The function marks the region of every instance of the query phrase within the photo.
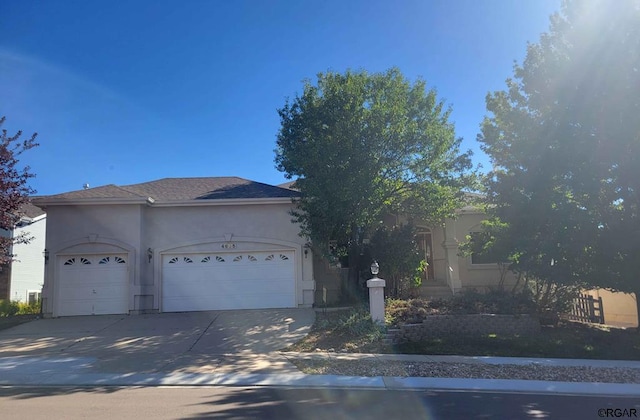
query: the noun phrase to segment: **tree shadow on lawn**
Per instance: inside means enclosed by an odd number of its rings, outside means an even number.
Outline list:
[[[555,326],[543,326],[539,335],[527,337],[514,337],[493,335],[477,337],[461,336],[449,336],[435,337],[431,340],[414,343],[404,343],[394,346],[397,352],[411,354],[483,356],[563,358],[627,360],[640,360],[640,336],[635,329],[622,329],[588,325],[572,322],[563,322]]]
[[[403,343],[392,345],[386,344],[379,340],[371,340],[366,335],[348,334],[335,329],[335,323],[345,314],[335,314],[319,315],[316,323],[309,334],[297,343],[284,350],[305,352],[328,351],[362,353],[384,353],[440,355],[523,357],[600,359],[621,360],[640,360],[640,335],[636,329],[626,329],[567,321],[562,321],[556,326],[542,326],[540,334],[529,337],[506,336],[492,335],[486,336],[454,335],[441,335],[427,341]],[[323,315],[327,318],[323,324]]]

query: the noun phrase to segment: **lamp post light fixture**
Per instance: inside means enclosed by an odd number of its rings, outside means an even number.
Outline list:
[[[375,279],[376,277],[377,279],[377,275],[379,272],[379,266],[378,262],[374,260],[371,265],[370,268],[371,272]]]

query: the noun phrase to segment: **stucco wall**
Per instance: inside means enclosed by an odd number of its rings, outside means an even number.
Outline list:
[[[630,327],[638,327],[638,321],[636,299],[636,295],[619,292],[613,292],[603,289],[595,289],[584,292],[596,298],[602,297],[603,308],[605,324],[614,326],[631,328]]]
[[[144,225],[142,229],[143,250],[152,249],[154,257],[151,264],[145,256],[145,263],[142,272],[141,281],[144,286],[145,293],[153,293],[155,297],[155,309],[159,306],[158,298],[160,294],[161,261],[163,253],[176,252],[225,252],[219,246],[226,241],[225,235],[231,234],[231,240],[236,246],[235,250],[250,250],[286,249],[295,251],[296,269],[297,305],[312,306],[314,297],[313,266],[311,253],[304,254],[305,239],[299,236],[299,226],[291,222],[290,203],[278,204],[231,205],[219,206],[170,207],[149,207],[144,210]]]
[[[497,286],[500,280],[500,270],[498,264],[472,264],[470,256],[458,255],[458,264],[459,276],[461,283],[462,289],[484,289]],[[482,221],[486,219],[486,215],[479,213],[467,212],[463,212],[454,220],[448,222],[447,229],[453,229],[453,235],[458,243],[461,244],[465,242],[467,236],[472,232],[480,231]],[[504,284],[507,287],[515,285],[516,278],[513,273],[507,271]]]
[[[49,206],[48,211],[48,230],[46,246],[50,253],[50,262],[46,266],[46,277],[44,295],[45,314],[55,315],[51,299],[56,296],[55,283],[51,281],[57,274],[57,259],[61,255],[115,252],[119,243],[131,253],[130,287],[131,291],[129,306],[132,312],[158,310],[161,290],[161,262],[163,253],[178,252],[224,252],[220,245],[226,242],[230,234],[236,250],[261,250],[280,249],[293,251],[296,259],[296,299],[298,305],[312,305],[314,297],[313,266],[311,253],[304,254],[306,240],[299,236],[299,227],[291,222],[290,203],[276,204],[256,204],[246,205],[157,207],[142,205],[111,205]]]
[[[434,275],[435,285],[446,284],[457,292],[464,289],[484,289],[497,286],[500,281],[500,270],[497,264],[471,264],[471,258],[460,254],[459,245],[465,242],[467,236],[472,232],[481,230],[481,222],[486,219],[486,215],[466,208],[464,211],[460,211],[455,219],[446,219],[444,226],[429,226],[422,221],[415,221],[415,225],[421,227],[427,227],[431,230],[432,236]],[[385,217],[384,222],[389,225],[407,223],[407,216],[394,216]],[[504,284],[507,287],[515,285],[516,278],[513,273],[507,272]],[[435,286],[425,282],[422,289]]]
[[[59,267],[58,260],[61,256],[78,253],[129,252],[130,272],[130,284],[134,287],[134,279],[138,276],[140,261],[138,257],[141,244],[140,228],[141,224],[141,205],[85,205],[83,206],[51,206],[47,208],[47,224],[46,247],[50,255],[49,263],[45,265],[45,286],[43,290],[43,311],[45,315],[55,315],[55,306],[53,300],[56,296],[55,278]],[[129,303],[130,310],[133,310],[133,296]],[[136,291],[132,289],[132,296]]]
[[[10,299],[25,302],[27,301],[28,292],[36,291],[40,292],[42,288],[44,280],[44,261],[43,252],[45,248],[46,222],[46,216],[28,225],[15,228],[15,236],[25,233],[33,239],[27,244],[15,244],[12,249],[16,259],[12,262],[11,272],[10,295]]]

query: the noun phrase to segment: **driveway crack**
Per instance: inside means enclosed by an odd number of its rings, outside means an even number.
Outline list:
[[[122,321],[125,317],[122,317],[107,325],[100,329],[94,331],[90,331],[89,334],[94,335],[103,331]],[[86,340],[88,334],[85,334],[84,336],[80,338],[75,340],[73,343],[61,350],[59,351],[64,352],[66,351],[77,344],[82,342]]]
[[[200,340],[206,333],[217,319],[220,315],[218,313],[212,321],[211,319],[211,321],[205,329],[197,338],[194,342],[185,353],[191,352],[192,349],[197,345]]]

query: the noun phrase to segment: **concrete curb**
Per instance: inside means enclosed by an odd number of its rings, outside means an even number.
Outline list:
[[[360,388],[402,390],[432,390],[510,392],[531,393],[625,396],[640,397],[640,384],[563,382],[547,381],[499,379],[436,378],[424,377],[365,377],[330,375],[309,375],[301,373],[288,374],[282,373],[259,374],[233,373],[190,373],[168,372],[140,373],[113,373],[89,371],[96,358],[82,357],[32,357],[16,356],[0,358],[0,386],[84,386],[88,387],[103,386],[260,386],[283,387],[348,388]],[[559,359],[493,358],[483,357],[431,356],[352,354],[284,353],[283,357],[292,358],[340,359],[349,360],[377,358],[385,360],[426,361],[445,363],[457,362],[499,364],[535,364],[553,366],[583,366],[640,368],[640,362],[630,361],[598,361]]]
[[[89,387],[102,386],[254,386],[287,387],[340,388],[360,388],[398,390],[432,390],[527,393],[546,394],[565,394],[621,396],[640,397],[640,384],[594,383],[511,380],[445,378],[389,377],[360,377],[328,375],[282,374],[164,374],[160,373],[142,374],[80,373],[60,374],[53,373],[42,375],[2,375],[0,386],[85,386]]]

